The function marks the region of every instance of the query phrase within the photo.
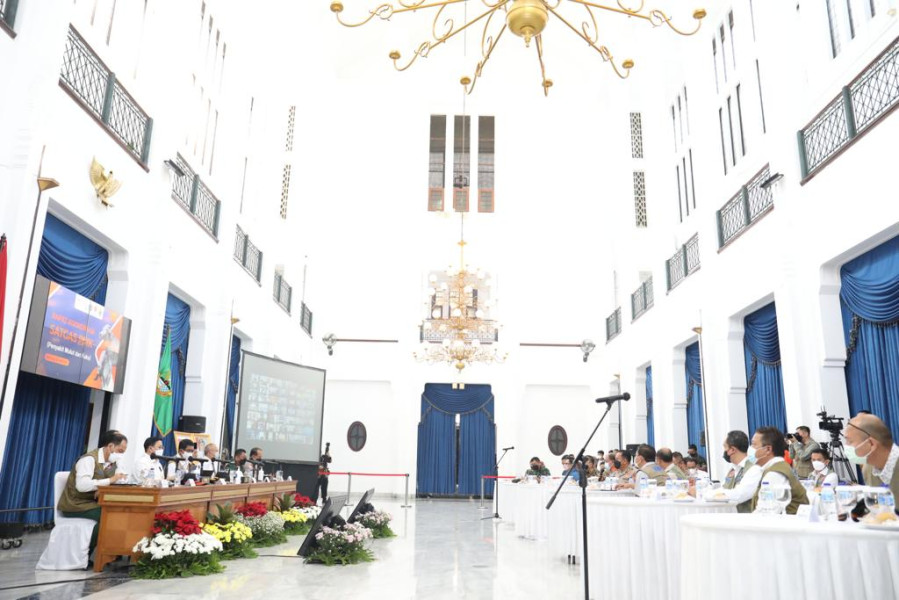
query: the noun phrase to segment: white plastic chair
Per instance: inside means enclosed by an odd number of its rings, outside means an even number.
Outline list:
[[[52,531],[48,544],[36,566],[40,570],[70,570],[83,569],[87,567],[89,558],[88,554],[92,532],[96,522],[90,519],[65,517],[58,508],[58,504],[68,479],[69,471],[55,473],[54,481],[55,526]]]

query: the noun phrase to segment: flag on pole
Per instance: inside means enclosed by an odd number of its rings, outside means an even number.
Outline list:
[[[170,328],[167,328],[165,345],[160,360],[157,381],[154,408],[154,424],[157,434],[161,437],[166,437],[173,429],[173,408],[171,366],[171,349]]]

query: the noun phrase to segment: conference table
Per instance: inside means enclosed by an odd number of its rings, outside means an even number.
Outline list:
[[[133,555],[132,548],[142,538],[151,534],[155,513],[187,510],[202,523],[206,521],[207,513],[217,513],[217,505],[231,504],[235,507],[251,502],[263,502],[270,510],[273,506],[275,498],[296,491],[297,481],[267,483],[184,486],[164,488],[112,485],[98,487],[98,501],[102,508],[94,567],[95,572],[100,572],[106,564],[120,555]]]
[[[854,522],[812,522],[796,516],[705,514],[686,516],[681,519],[680,555],[683,568],[680,584],[681,598],[741,598],[839,600],[880,600],[899,597],[899,531],[872,530]]]

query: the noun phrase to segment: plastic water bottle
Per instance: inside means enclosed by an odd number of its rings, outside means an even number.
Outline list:
[[[710,483],[708,479],[704,478],[697,478],[695,485],[695,492],[697,500],[704,500],[704,494],[705,490],[709,487]]]
[[[819,513],[823,521],[834,521],[838,520],[838,507],[837,507],[835,491],[831,483],[825,483],[820,493],[819,500]]]
[[[676,493],[676,488],[677,484],[675,480],[668,478],[665,482],[665,494],[666,498],[670,499],[674,497]]]
[[[885,483],[878,491],[878,502],[879,512],[884,513],[895,513],[895,499],[889,487]]]
[[[638,492],[640,497],[644,498],[648,497],[649,493],[649,481],[648,477],[640,477],[638,484]]]
[[[769,482],[762,482],[761,488],[759,492],[759,498],[757,512],[764,514],[775,514],[778,512],[774,489],[771,487]]]

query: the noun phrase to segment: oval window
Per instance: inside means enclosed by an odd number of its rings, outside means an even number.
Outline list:
[[[361,451],[365,446],[367,439],[367,433],[366,428],[363,423],[356,421],[351,424],[347,433],[347,442],[350,449],[355,452]]]
[[[551,428],[548,435],[548,445],[551,453],[556,456],[561,456],[566,451],[568,442],[567,433],[563,427],[556,425]]]

